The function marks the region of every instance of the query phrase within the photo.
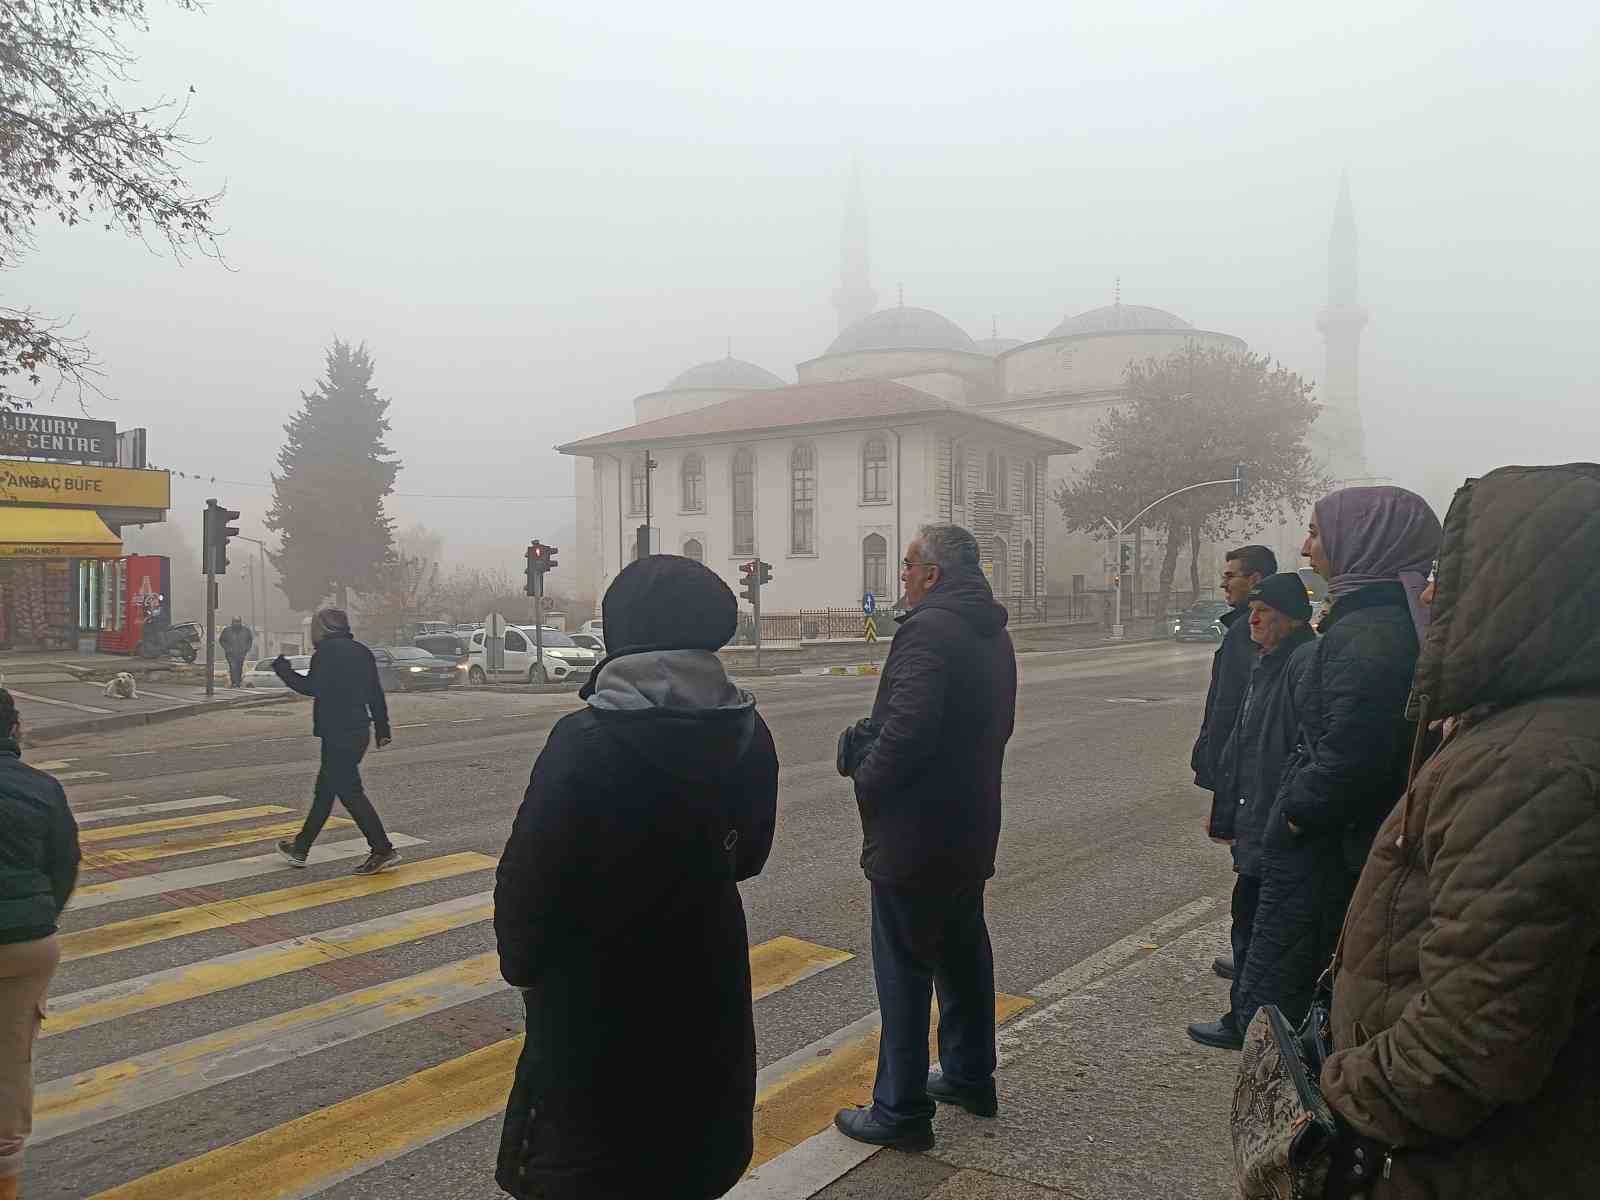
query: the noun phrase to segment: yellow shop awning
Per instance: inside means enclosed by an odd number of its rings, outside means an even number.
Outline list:
[[[23,506],[0,506],[0,558],[119,558],[123,553],[120,538],[109,529],[96,512],[84,509],[58,509]]]

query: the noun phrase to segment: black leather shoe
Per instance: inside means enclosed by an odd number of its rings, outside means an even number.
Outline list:
[[[1229,957],[1217,957],[1213,963],[1213,971],[1219,977],[1226,980],[1233,980],[1235,976],[1235,965],[1231,955]]]
[[[1243,1046],[1243,1037],[1229,1014],[1212,1022],[1198,1022],[1188,1026],[1188,1035],[1199,1044],[1220,1049],[1241,1050]]]
[[[993,1080],[978,1088],[959,1088],[947,1082],[941,1071],[934,1070],[929,1072],[927,1087],[928,1095],[938,1103],[957,1106],[979,1117],[992,1118],[997,1116],[998,1109],[996,1088]]]
[[[878,1118],[873,1107],[840,1110],[835,1117],[835,1126],[846,1136],[858,1142],[916,1152],[932,1150],[934,1143],[931,1119],[898,1124],[889,1123]]]

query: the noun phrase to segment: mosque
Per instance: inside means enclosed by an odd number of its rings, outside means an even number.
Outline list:
[[[612,577],[637,555],[636,529],[648,523],[653,551],[684,554],[705,562],[738,591],[740,564],[757,557],[771,564],[772,582],[763,592],[764,612],[856,608],[867,592],[889,603],[897,595],[899,554],[919,523],[951,520],[977,533],[991,584],[1017,620],[1064,614],[1072,598],[1107,586],[1107,544],[1067,530],[1051,495],[1092,461],[1094,427],[1120,399],[1128,363],[1162,357],[1191,345],[1243,351],[1246,342],[1159,308],[1118,302],[1068,317],[1037,340],[978,339],[935,311],[903,304],[879,308],[871,280],[865,204],[858,174],[848,192],[841,241],[841,277],[833,296],[838,335],[820,355],[797,364],[795,383],[732,355],[684,370],[661,389],[635,398],[635,424],[558,447],[575,459],[578,520],[571,586],[581,601],[601,596]],[[1358,392],[1359,338],[1367,317],[1358,300],[1356,233],[1347,178],[1338,191],[1331,236],[1328,302],[1317,318],[1327,349],[1312,448],[1332,478],[1366,477]],[[1144,557],[1148,563],[1157,544],[1147,537]],[[1288,542],[1294,534],[1282,529],[1270,540]]]

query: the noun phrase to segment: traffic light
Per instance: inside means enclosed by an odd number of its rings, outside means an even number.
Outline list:
[[[552,546],[544,546],[545,571],[556,570],[557,564],[556,555],[558,551],[558,547]]]
[[[227,571],[227,552],[229,540],[240,534],[240,529],[230,523],[239,519],[241,515],[239,511],[222,508],[215,499],[208,499],[203,522],[203,567],[207,573],[222,575]]]
[[[760,584],[759,569],[765,565],[756,561],[741,563],[739,568],[741,579],[740,597],[753,606],[759,604],[759,590]]]
[[[1134,546],[1128,542],[1122,542],[1119,546],[1119,573],[1125,576],[1133,574],[1134,569]]]
[[[759,584],[764,586],[770,583],[772,578],[770,565],[763,561],[758,560],[757,565],[759,573]]]
[[[1234,487],[1234,495],[1237,500],[1244,497],[1249,486],[1248,467],[1245,463],[1238,463],[1235,468]]]
[[[525,595],[532,596],[542,593],[541,577],[557,565],[555,558],[558,547],[544,545],[541,541],[534,540],[529,545],[525,554]]]

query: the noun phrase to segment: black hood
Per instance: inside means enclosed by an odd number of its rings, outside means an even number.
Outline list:
[[[992,637],[1004,629],[1010,617],[1005,607],[996,601],[988,581],[979,568],[963,567],[941,573],[938,585],[913,609],[898,619],[902,622],[908,621],[925,610],[938,609],[953,613],[967,623],[979,636]]]
[[[637,652],[609,662],[596,672],[586,703],[603,726],[654,768],[676,779],[715,780],[733,769],[749,748],[755,727],[755,699],[736,687],[728,678],[716,654],[703,650]]]

